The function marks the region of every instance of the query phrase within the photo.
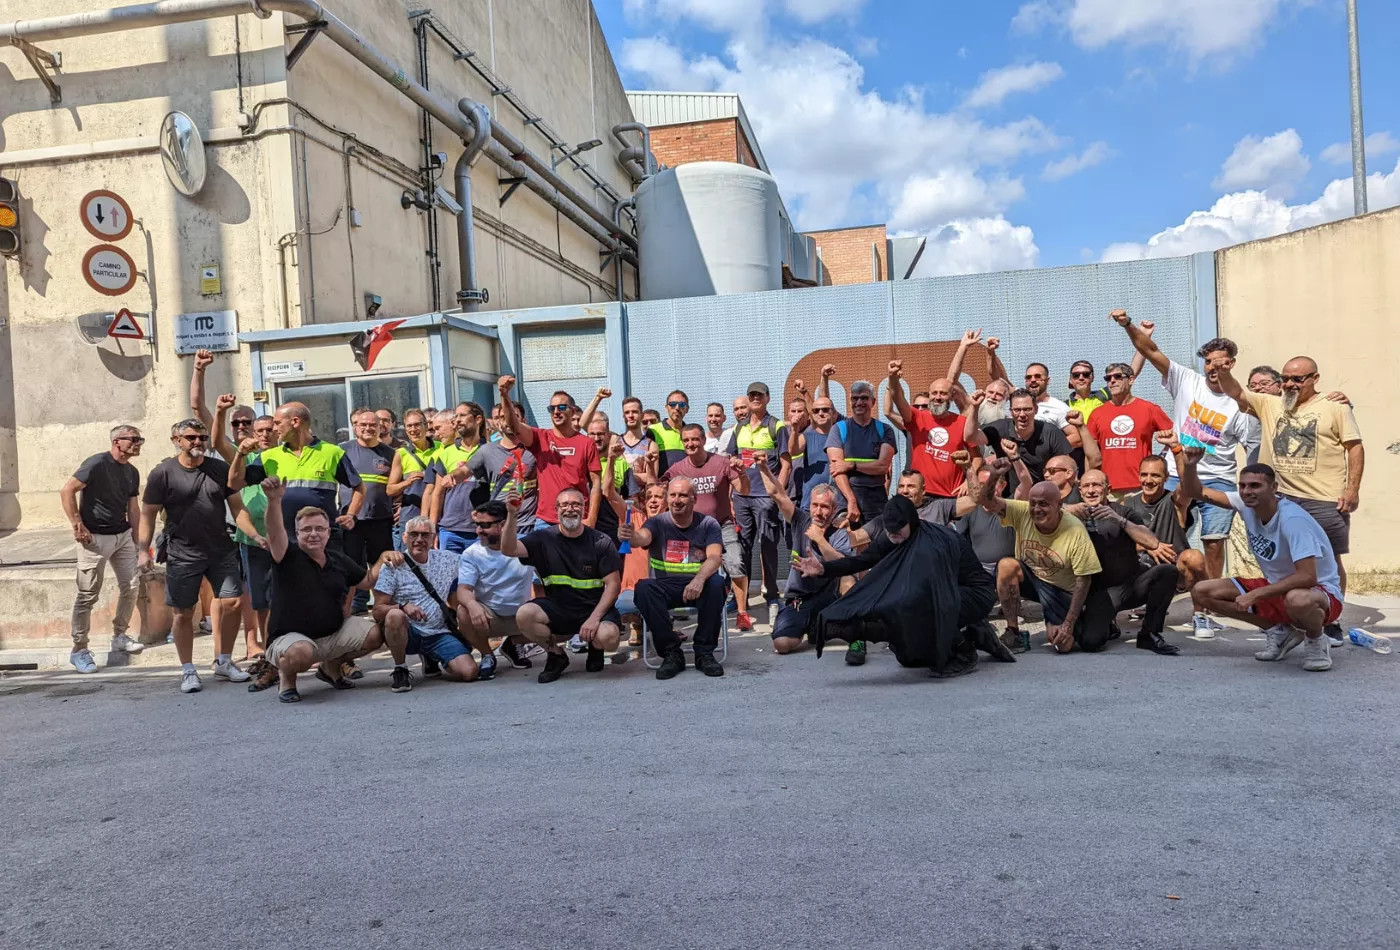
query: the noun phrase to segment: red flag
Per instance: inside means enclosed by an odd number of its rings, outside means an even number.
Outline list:
[[[354,335],[349,342],[356,361],[366,371],[371,369],[379,353],[393,338],[392,330],[405,322],[406,318],[386,322],[375,327],[367,333],[361,332]]]

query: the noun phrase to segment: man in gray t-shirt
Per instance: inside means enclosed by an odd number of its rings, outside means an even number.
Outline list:
[[[517,512],[517,526],[521,534],[533,531],[538,503],[537,464],[534,454],[504,437],[499,441],[482,445],[468,463],[468,467],[480,484],[489,486],[488,498],[503,498],[512,492],[521,495],[521,505]]]

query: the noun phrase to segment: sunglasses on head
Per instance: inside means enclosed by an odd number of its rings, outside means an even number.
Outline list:
[[[1281,382],[1289,382],[1300,385],[1317,375],[1314,373],[1300,375],[1282,375]]]

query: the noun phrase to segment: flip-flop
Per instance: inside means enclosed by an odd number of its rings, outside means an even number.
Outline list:
[[[279,702],[284,703],[296,703],[302,701],[299,692],[294,688],[281,691],[278,696]]]
[[[343,678],[333,679],[325,672],[323,668],[318,667],[314,674],[317,679],[331,686],[337,690],[347,690],[355,688],[353,683]]]
[[[349,673],[343,675],[343,679],[354,680],[358,680],[363,678],[364,672],[356,665],[354,661],[347,661],[343,664],[342,671],[348,667]]]
[[[280,678],[278,670],[267,664],[254,680],[248,684],[248,691],[254,693],[266,690],[278,684]]]

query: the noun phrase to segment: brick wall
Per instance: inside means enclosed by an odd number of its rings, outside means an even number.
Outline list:
[[[857,284],[888,279],[887,242],[885,225],[872,226],[825,231],[807,232],[814,240],[820,252],[822,284]],[[878,256],[878,271],[872,278],[872,243]]]
[[[674,167],[691,162],[704,161],[740,162],[739,141],[743,138],[739,132],[737,120],[730,118],[651,128],[651,146],[657,160],[666,165]]]

